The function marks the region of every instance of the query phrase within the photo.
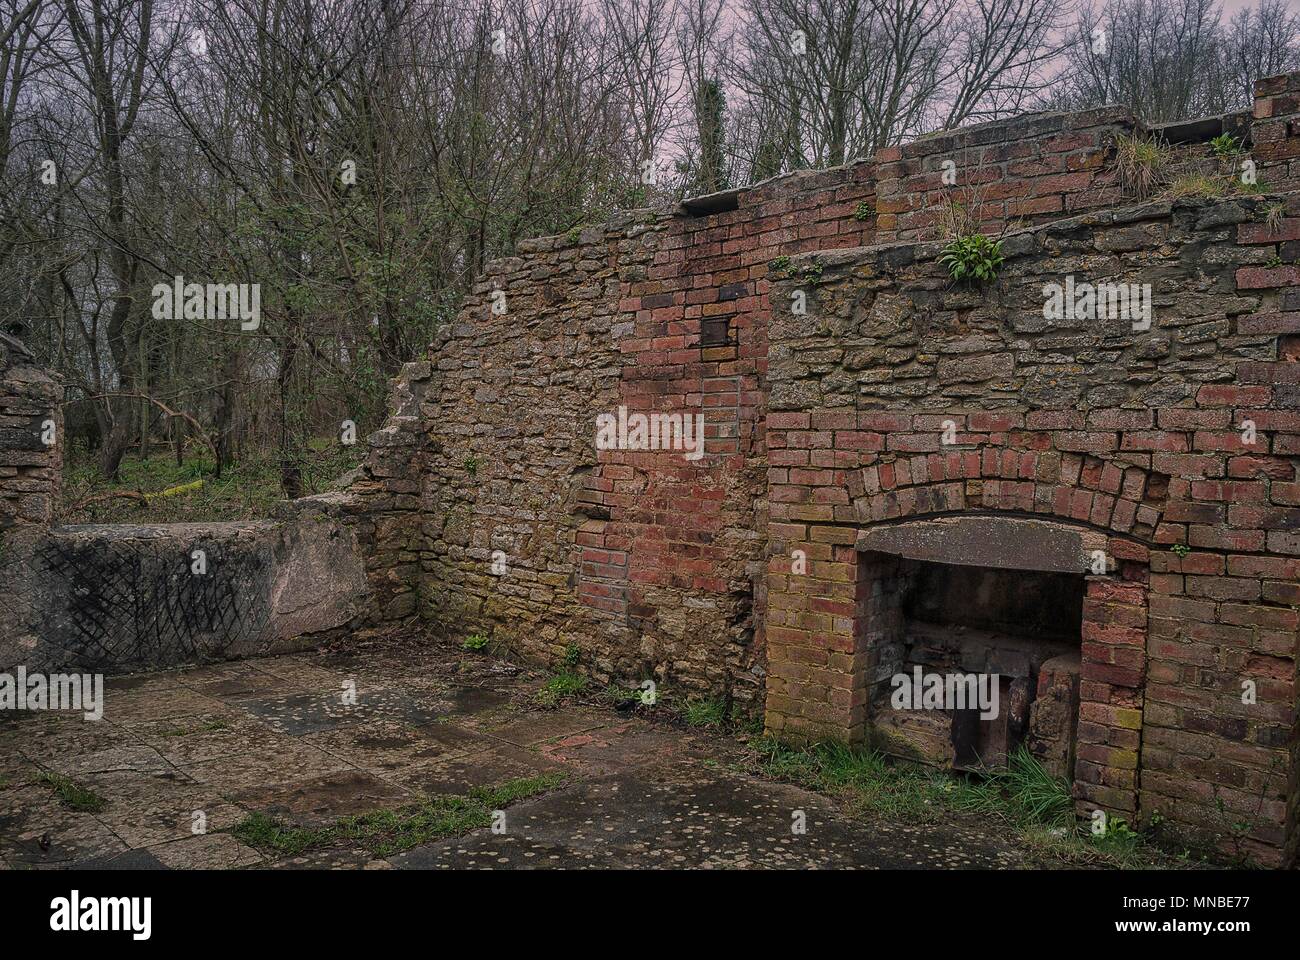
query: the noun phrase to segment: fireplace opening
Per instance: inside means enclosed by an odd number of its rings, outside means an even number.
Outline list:
[[[878,553],[865,553],[863,568],[870,580],[861,621],[874,666],[868,692],[868,719],[884,749],[957,770],[1004,767],[1009,755],[1023,743],[1055,774],[1069,776],[1073,763],[1085,580],[1082,574],[982,567],[917,560]]]

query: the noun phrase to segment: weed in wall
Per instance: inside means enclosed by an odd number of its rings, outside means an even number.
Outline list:
[[[1004,259],[1001,252],[1001,242],[982,234],[974,234],[953,239],[945,248],[938,261],[946,267],[953,281],[976,284],[988,284],[996,279]]]

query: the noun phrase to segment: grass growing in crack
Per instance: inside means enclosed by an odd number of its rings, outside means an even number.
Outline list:
[[[1142,201],[1153,195],[1165,180],[1171,160],[1171,153],[1156,141],[1137,136],[1130,137],[1121,135],[1116,139],[1116,166],[1123,192]]]
[[[981,779],[967,778],[910,762],[890,760],[879,752],[826,741],[799,750],[767,738],[754,742],[763,772],[775,779],[791,782],[841,799],[853,815],[875,814],[903,822],[924,824],[936,822],[953,813],[976,814],[1008,827],[1033,853],[1072,863],[1104,863],[1114,866],[1145,866],[1153,853],[1143,837],[1121,821],[1113,821],[1104,835],[1095,836],[1078,828],[1068,783],[1049,774],[1023,746],[1009,757],[1006,769],[988,771]]]
[[[549,678],[543,688],[536,693],[535,700],[539,703],[546,706],[554,706],[565,699],[582,694],[586,689],[588,682],[587,678],[580,675],[564,671]]]
[[[38,779],[53,790],[60,803],[74,811],[94,813],[102,811],[107,804],[106,800],[91,790],[60,774],[47,772],[41,774]]]
[[[514,779],[493,787],[475,789],[465,796],[441,795],[395,809],[386,809],[341,819],[326,827],[295,827],[261,813],[253,813],[231,830],[233,836],[259,851],[284,856],[297,856],[309,851],[340,845],[360,847],[379,857],[389,856],[432,841],[465,834],[475,829],[491,825],[493,811],[559,786],[565,779],[559,773]]]

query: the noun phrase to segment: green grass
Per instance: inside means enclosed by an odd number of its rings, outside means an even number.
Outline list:
[[[1121,135],[1116,139],[1116,168],[1124,193],[1143,201],[1157,191],[1167,178],[1172,155],[1168,149],[1155,141],[1138,136],[1129,137]]]
[[[178,466],[170,449],[160,448],[146,460],[132,453],[123,459],[118,483],[104,480],[93,457],[77,450],[71,455],[67,464],[59,517],[64,522],[139,522],[158,523],[255,519],[268,516],[277,501],[282,500],[279,465],[272,456],[251,456],[225,467],[222,478],[215,477],[210,453],[194,451]],[[366,449],[363,443],[345,447],[332,437],[310,441],[310,454],[301,463],[305,493],[325,491],[337,478],[359,463]],[[202,487],[154,497],[146,504],[134,499],[113,498],[81,506],[76,505],[90,498],[117,492],[131,492],[153,495],[202,480]]]
[[[62,775],[50,772],[40,774],[38,779],[53,790],[60,803],[74,811],[94,813],[102,811],[107,806],[107,801],[89,789]]]
[[[686,704],[683,713],[683,718],[687,724],[693,727],[706,727],[715,728],[722,727],[727,721],[727,702],[722,698],[690,699]]]
[[[547,706],[554,706],[560,702],[571,697],[580,695],[585,691],[588,684],[587,678],[573,673],[563,672],[549,678],[544,686],[534,697],[537,702]]]
[[[231,830],[233,837],[261,852],[283,856],[296,856],[312,850],[341,845],[359,847],[378,857],[389,856],[429,842],[460,835],[492,824],[492,812],[559,786],[565,780],[559,773],[515,779],[490,788],[477,788],[464,797],[441,795],[395,809],[387,809],[341,819],[328,826],[315,828],[291,826],[261,813],[253,813]]]
[[[910,762],[893,760],[876,751],[826,741],[802,749],[786,746],[767,738],[754,742],[762,771],[775,779],[791,782],[840,799],[853,816],[875,815],[910,824],[933,824],[957,814],[976,815],[1006,827],[1037,855],[1075,864],[1098,863],[1124,867],[1148,865],[1156,854],[1142,836],[1121,821],[1112,821],[1105,836],[1092,836],[1087,823],[1077,825],[1069,785],[1062,779],[1052,777],[1023,746],[1012,754],[1005,769],[988,771],[981,777],[964,777]]]

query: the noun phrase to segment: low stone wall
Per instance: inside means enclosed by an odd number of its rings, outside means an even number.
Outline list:
[[[112,673],[274,653],[314,645],[335,633],[366,623],[414,616],[419,555],[421,481],[419,392],[429,373],[429,364],[408,364],[395,384],[386,426],[370,437],[365,463],[341,484],[346,490],[282,503],[266,521],[202,524],[53,526],[62,467],[62,387],[15,349],[0,355],[0,627],[0,672],[22,665],[31,670],[83,669]]]
[[[0,672],[23,665],[30,671],[80,670],[115,673],[289,651],[317,643],[332,631],[359,622],[368,608],[365,568],[348,495],[332,494],[287,503],[276,520],[241,523],[135,525],[80,525],[48,529],[32,526],[10,533],[0,565]]]

